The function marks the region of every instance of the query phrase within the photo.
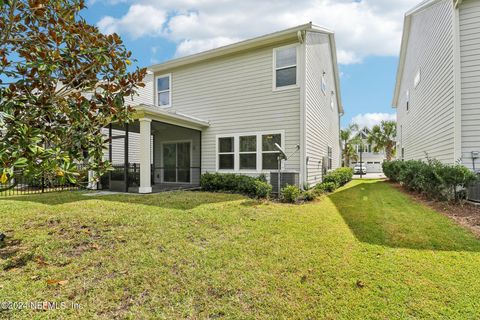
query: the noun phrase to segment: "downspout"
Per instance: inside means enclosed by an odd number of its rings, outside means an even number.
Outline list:
[[[305,126],[306,122],[306,45],[305,41],[306,37],[306,31],[300,31],[296,34],[298,35],[301,46],[300,55],[300,118],[300,172],[299,177],[300,186],[303,190],[305,184],[308,178],[306,175],[306,130]]]
[[[457,0],[453,9],[453,57],[454,91],[454,153],[453,164],[457,163],[457,161],[461,161],[462,157],[461,125],[461,113],[462,109],[461,98],[461,73],[460,30],[460,23],[459,10],[458,6],[462,1]]]

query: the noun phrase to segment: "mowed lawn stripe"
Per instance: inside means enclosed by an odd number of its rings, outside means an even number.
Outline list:
[[[221,318],[230,319],[313,318],[349,319],[422,318],[478,318],[480,295],[480,242],[470,233],[440,214],[413,201],[387,183],[375,180],[352,182],[331,195],[301,206],[256,201],[237,195],[196,192],[176,192],[142,196],[132,195],[85,196],[77,192],[70,192],[0,199],[0,230],[6,230],[10,237],[0,256],[2,285],[0,295],[6,301],[73,301],[83,306],[78,310],[70,309],[39,312],[30,310],[3,312],[10,317],[43,319],[88,317],[119,318]],[[50,279],[69,280],[61,285],[46,284]]]

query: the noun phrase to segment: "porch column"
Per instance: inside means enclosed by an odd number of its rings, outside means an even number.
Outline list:
[[[150,147],[151,139],[151,119],[145,118],[139,119],[140,127],[140,182],[139,193],[152,193],[151,180],[151,145]]]

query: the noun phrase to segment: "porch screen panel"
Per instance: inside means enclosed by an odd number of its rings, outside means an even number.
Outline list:
[[[177,146],[178,171],[178,181],[176,182],[182,182],[189,183],[190,181],[190,162],[191,158],[190,149],[190,144],[191,143],[188,142],[184,143],[178,143]]]
[[[176,156],[177,152],[176,151],[177,145],[175,144],[164,144],[163,146],[163,150],[164,172],[164,181],[167,182],[176,182]]]

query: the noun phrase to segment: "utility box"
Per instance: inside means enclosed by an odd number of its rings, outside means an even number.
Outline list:
[[[467,189],[467,196],[468,200],[476,202],[480,202],[480,181],[478,181],[475,183]],[[480,172],[476,172],[479,177],[480,179]]]
[[[298,172],[288,171],[281,171],[280,175],[281,177],[281,188],[282,188],[288,185],[294,185],[299,187],[299,174]],[[272,186],[272,191],[275,195],[279,193],[278,186],[278,178],[279,176],[278,171],[272,171],[270,174],[270,183]]]

